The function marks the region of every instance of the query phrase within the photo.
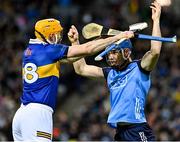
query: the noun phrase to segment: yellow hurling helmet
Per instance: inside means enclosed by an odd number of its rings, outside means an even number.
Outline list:
[[[37,21],[35,25],[35,34],[36,38],[40,39],[46,42],[47,42],[47,40],[50,34],[56,33],[60,32],[61,33],[63,29],[60,23],[61,22],[57,20],[52,18],[48,18],[50,19],[45,19]]]

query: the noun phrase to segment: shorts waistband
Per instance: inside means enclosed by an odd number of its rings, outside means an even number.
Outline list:
[[[36,108],[40,108],[48,110],[53,113],[54,112],[52,108],[46,105],[37,103],[30,103],[26,105],[22,104],[21,105],[22,108],[29,107]]]
[[[117,122],[117,128],[128,128],[136,126],[148,124],[146,122],[138,123],[123,123],[119,122],[118,124]]]

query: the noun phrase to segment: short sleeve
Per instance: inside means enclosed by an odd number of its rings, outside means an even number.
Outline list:
[[[138,60],[136,61],[139,68],[141,72],[143,72],[145,74],[149,75],[150,73],[150,71],[148,71],[144,70],[141,66],[141,60]]]
[[[111,69],[111,67],[104,67],[102,68],[105,79],[107,80],[107,75],[108,77],[109,72]]]
[[[55,44],[57,45],[53,44],[52,44],[45,46],[45,48],[46,52],[51,59],[55,60],[59,60],[63,58],[66,58],[67,57],[67,53],[69,48],[69,46],[61,44]]]

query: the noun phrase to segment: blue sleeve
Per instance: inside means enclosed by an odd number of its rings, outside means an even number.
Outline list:
[[[108,74],[111,69],[110,67],[106,67],[102,68],[105,79],[107,80],[107,78]]]
[[[68,57],[67,56],[67,54],[69,47],[69,46],[61,44],[55,44],[57,45],[53,44],[49,44],[51,45],[47,45],[45,48],[46,52],[50,58],[54,60],[58,60],[64,58]]]

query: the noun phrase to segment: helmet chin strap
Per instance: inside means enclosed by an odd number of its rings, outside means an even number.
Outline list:
[[[46,39],[39,31],[35,30],[41,37],[42,38],[44,42],[49,43],[48,39],[47,41]]]
[[[58,42],[58,37],[56,33],[55,38],[56,38],[55,43],[56,45]]]
[[[49,44],[53,44],[55,43],[51,42],[48,38],[47,40]]]

